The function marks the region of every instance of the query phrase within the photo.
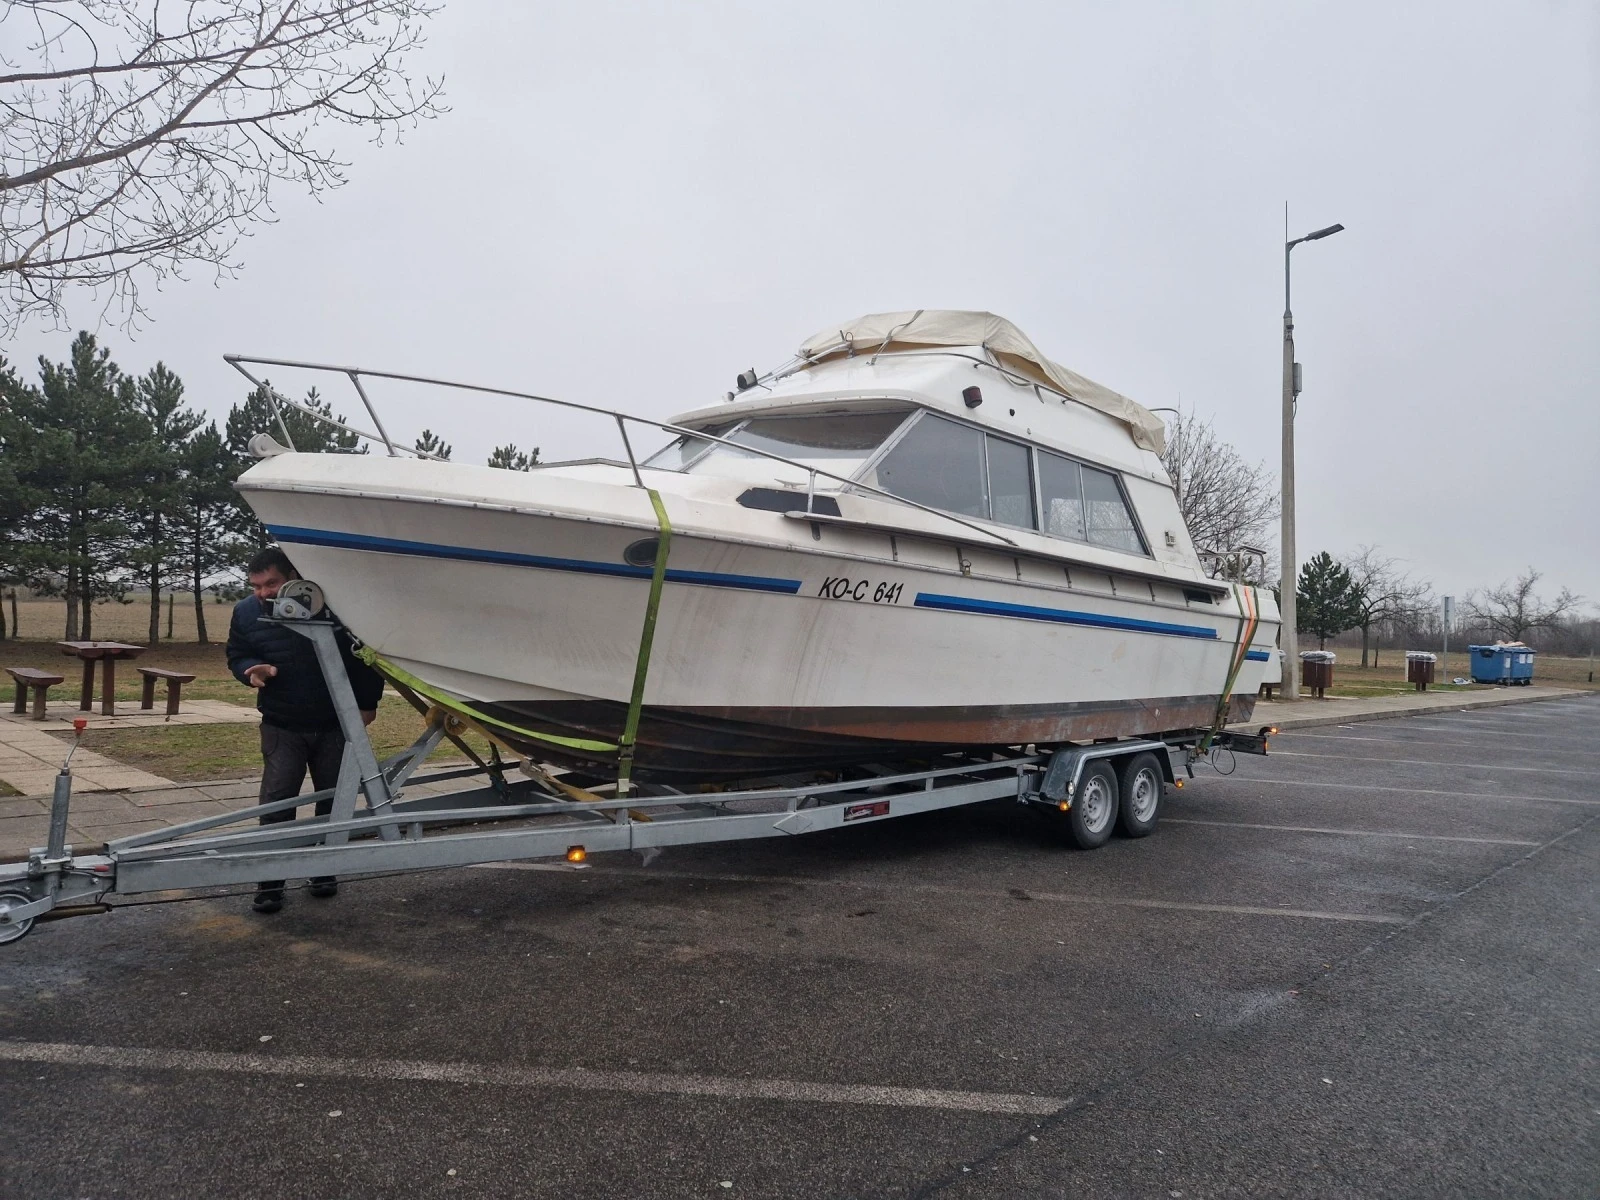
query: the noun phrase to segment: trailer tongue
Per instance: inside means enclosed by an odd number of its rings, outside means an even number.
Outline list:
[[[18,940],[38,921],[110,911],[106,897],[245,884],[267,879],[401,872],[540,858],[582,863],[590,853],[797,835],[1006,798],[1049,814],[1068,840],[1087,850],[1103,843],[1116,828],[1135,838],[1154,831],[1165,786],[1183,787],[1173,767],[1174,755],[1187,775],[1219,749],[1266,754],[1268,729],[1250,736],[1220,729],[1168,731],[1154,737],[1002,754],[942,755],[915,766],[851,767],[837,778],[702,793],[655,785],[620,794],[616,782],[583,788],[530,762],[478,759],[460,740],[461,720],[401,689],[427,716],[426,728],[411,746],[381,762],[372,748],[340,660],[333,623],[322,615],[319,589],[300,581],[276,602],[274,620],[313,642],[347,742],[335,788],[115,840],[87,850],[65,844],[71,788],[70,751],[55,786],[47,845],[0,867],[0,944]],[[446,738],[475,758],[474,767],[419,774],[419,769]],[[331,812],[257,827],[258,817],[332,799]],[[477,779],[459,792],[405,799],[406,787]]]

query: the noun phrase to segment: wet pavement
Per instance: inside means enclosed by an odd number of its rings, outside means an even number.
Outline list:
[[[1600,1176],[1600,1088],[1595,1081],[1600,1003],[1600,696],[1285,732],[1268,760],[1240,757],[1226,777],[1206,769],[1169,800],[1156,836],[1083,853],[1063,848],[1037,816],[1002,803],[789,840],[667,850],[646,866],[634,854],[596,855],[590,868],[503,866],[349,882],[333,901],[293,893],[281,915],[257,917],[240,896],[158,905],[47,925],[0,951],[0,1086],[8,1098],[0,1196],[1073,1196],[1593,1196]]]

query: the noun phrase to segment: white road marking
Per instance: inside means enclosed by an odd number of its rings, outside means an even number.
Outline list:
[[[1347,922],[1403,925],[1413,918],[1397,916],[1293,909],[1281,907],[1219,904],[1099,895],[1040,892],[1024,889],[1027,899],[1044,902],[1237,915],[1254,915]],[[682,880],[815,887],[834,887],[868,891],[919,892],[1003,900],[1018,898],[1013,893],[925,884],[822,879],[767,875],[665,871],[645,868],[629,869],[594,867],[598,873],[644,880]],[[553,864],[522,862],[472,864],[477,869],[549,871],[561,869]]]
[[[1556,768],[1529,767],[1500,764],[1463,764],[1449,761],[1369,758],[1363,762],[1390,765],[1423,765],[1452,768],[1463,767],[1478,769],[1521,772],[1526,773],[1548,773],[1592,777],[1595,772],[1587,770],[1572,770]],[[1349,762],[1350,755],[1312,753],[1274,750],[1273,757],[1294,757],[1332,759]]]
[[[1440,796],[1456,799],[1479,799],[1507,803],[1540,803],[1585,806],[1600,806],[1600,800],[1479,793],[1382,785],[1344,784],[1321,780],[1293,780],[1235,775],[1207,777],[1207,782],[1226,782],[1247,783],[1273,787],[1318,788],[1360,791],[1391,792],[1409,795]]]
[[[1280,825],[1208,820],[1189,818],[1162,817],[1162,823],[1169,824],[1212,826],[1259,830],[1332,835],[1354,837],[1386,838],[1413,841],[1431,841],[1491,845],[1518,846],[1536,846],[1542,844],[1532,840],[1476,837],[1385,831]]]
[[[161,1070],[394,1081],[485,1084],[502,1087],[545,1088],[811,1103],[850,1104],[1015,1115],[1052,1115],[1065,1107],[1067,1100],[1049,1096],[797,1081],[471,1063],[265,1055],[193,1050],[0,1041],[0,1060],[122,1070]]]
[[[1437,739],[1427,738],[1379,737],[1361,735],[1345,735],[1305,732],[1295,733],[1295,737],[1323,740],[1395,743],[1421,748],[1441,746],[1454,746],[1471,747],[1481,745],[1478,739],[1480,731],[1471,731],[1474,736],[1457,740],[1442,741]],[[1577,750],[1547,750],[1538,753],[1545,754],[1555,753],[1563,756],[1596,757]],[[1508,731],[1482,731],[1480,732],[1520,738],[1541,737],[1546,735],[1514,734]],[[1561,739],[1570,742],[1572,738],[1566,737]],[[1457,730],[1452,732],[1464,733],[1469,731]],[[1423,732],[1440,732],[1437,730],[1427,730]]]

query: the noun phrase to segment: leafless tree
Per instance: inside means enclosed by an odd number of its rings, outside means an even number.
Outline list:
[[[62,319],[64,293],[82,285],[133,320],[140,316],[138,282],[162,280],[197,265],[223,276],[237,270],[236,244],[252,223],[271,219],[270,190],[278,182],[318,195],[345,182],[344,166],[329,143],[331,126],[353,125],[380,142],[441,111],[441,81],[413,78],[408,65],[438,4],[424,0],[0,0],[0,329],[12,330],[28,315],[43,311]]]
[[[1570,614],[1575,614],[1582,599],[1564,587],[1552,602],[1547,603],[1533,591],[1542,575],[1530,566],[1526,574],[1517,577],[1515,581],[1478,593],[1469,594],[1466,601],[1467,612],[1493,636],[1504,641],[1522,641],[1527,633],[1537,629],[1554,627]]]
[[[1176,487],[1179,506],[1191,536],[1213,576],[1224,575],[1262,584],[1275,580],[1277,572],[1264,563],[1239,554],[1240,547],[1263,544],[1280,509],[1275,477],[1262,463],[1249,464],[1232,445],[1218,437],[1209,419],[1202,421],[1196,414],[1179,412],[1168,425],[1163,462]],[[1264,574],[1266,578],[1249,578],[1253,574]]]
[[[1432,602],[1430,584],[1413,579],[1393,557],[1383,554],[1377,546],[1361,545],[1354,556],[1341,560],[1360,594],[1358,627],[1362,634],[1361,666],[1367,667],[1370,653],[1373,667],[1377,665],[1378,646],[1373,639],[1376,631],[1420,613]]]

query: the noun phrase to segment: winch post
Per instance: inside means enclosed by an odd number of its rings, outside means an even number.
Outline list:
[[[347,819],[354,812],[354,797],[358,793],[365,795],[369,810],[375,814],[386,814],[392,811],[392,798],[388,784],[375,756],[338,647],[336,625],[326,620],[280,616],[273,619],[311,641],[332,700],[346,742],[332,815],[334,820]],[[384,825],[379,832],[384,841],[400,839],[399,825]]]

